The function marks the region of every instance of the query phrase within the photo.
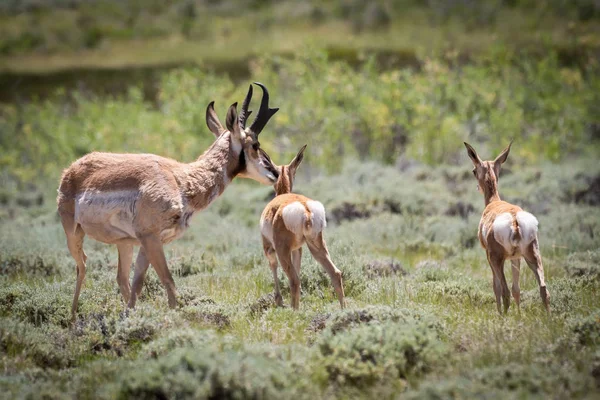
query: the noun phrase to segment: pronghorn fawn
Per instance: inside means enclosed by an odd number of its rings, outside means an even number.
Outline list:
[[[101,242],[117,245],[118,261],[117,281],[123,298],[129,308],[133,308],[141,291],[147,269],[151,263],[167,292],[169,307],[177,305],[175,285],[164,254],[163,245],[179,238],[188,227],[192,216],[206,207],[222,193],[235,177],[246,177],[264,184],[272,184],[276,181],[279,171],[259,145],[258,136],[268,121],[278,109],[268,107],[269,96],[266,87],[257,83],[264,91],[257,117],[249,128],[245,127],[252,90],[251,85],[238,117],[236,103],[229,107],[225,129],[214,111],[214,102],[209,103],[206,113],[206,123],[217,139],[194,163],[184,163],[151,154],[119,154],[94,152],[79,159],[63,172],[57,197],[58,211],[66,235],[68,248],[77,265],[77,276],[71,317],[75,318],[79,295],[86,272],[86,255],[83,249],[84,236],[87,235]],[[129,283],[129,273],[135,245],[141,246],[137,257],[132,288]]]
[[[304,145],[290,163],[279,167],[279,177],[274,185],[276,196],[265,208],[261,216],[260,223],[264,252],[269,262],[274,280],[276,305],[283,306],[277,271],[279,261],[290,282],[291,306],[298,310],[300,297],[300,270],[303,244],[306,243],[309,250],[317,262],[321,264],[330,277],[342,308],[345,306],[344,292],[341,272],[333,263],[330,257],[323,234],[326,224],[325,209],[321,203],[310,199],[304,196],[292,193],[292,188],[297,168],[301,163],[306,145]]]
[[[482,161],[477,154],[473,147],[465,142],[468,154],[474,165],[473,173],[478,182],[478,190],[483,193],[485,201],[485,208],[479,225],[478,236],[482,246],[486,250],[487,256],[493,275],[493,287],[496,299],[498,312],[501,313],[501,297],[504,305],[504,314],[508,311],[510,300],[510,295],[504,272],[504,260],[511,260],[512,266],[512,293],[518,308],[520,304],[520,289],[519,285],[520,261],[522,256],[534,274],[540,289],[540,295],[545,308],[549,313],[549,294],[545,281],[542,261],[537,234],[538,228],[538,221],[534,216],[517,206],[501,200],[498,191],[498,180],[501,167],[508,157],[512,143],[493,161]]]

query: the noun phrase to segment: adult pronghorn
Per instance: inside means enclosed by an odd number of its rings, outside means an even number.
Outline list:
[[[123,298],[131,309],[141,291],[148,266],[152,264],[167,292],[170,308],[177,305],[174,281],[168,269],[162,245],[181,236],[188,226],[193,214],[205,208],[220,195],[236,176],[250,178],[264,184],[276,182],[279,172],[266,153],[259,147],[258,136],[268,121],[279,109],[268,108],[269,93],[261,83],[255,83],[263,89],[263,95],[257,117],[249,128],[245,128],[252,91],[250,87],[238,118],[237,103],[230,106],[226,118],[226,129],[222,126],[214,110],[214,101],[208,105],[206,113],[207,125],[217,139],[196,161],[188,164],[151,154],[119,154],[94,152],[79,159],[63,172],[57,197],[58,211],[67,239],[68,248],[77,265],[77,278],[72,308],[72,318],[76,314],[79,295],[86,271],[86,256],[82,247],[85,234],[99,241],[117,245],[119,255],[117,279]],[[134,245],[141,245],[136,262],[133,283],[130,291],[129,274]]]
[[[549,312],[549,296],[544,277],[544,273],[537,234],[538,226],[538,220],[531,214],[524,211],[519,207],[501,200],[498,191],[498,179],[501,167],[508,157],[512,142],[494,161],[482,161],[477,154],[473,147],[465,142],[468,154],[474,165],[473,173],[478,182],[478,190],[484,194],[486,206],[480,221],[478,235],[482,246],[486,251],[488,260],[493,273],[493,286],[495,294],[498,312],[502,313],[500,300],[502,296],[505,314],[508,310],[510,301],[510,295],[503,268],[505,260],[511,260],[512,266],[512,293],[518,308],[520,303],[520,290],[519,286],[520,260],[522,256],[534,274],[540,288],[540,295],[545,308]]]
[[[276,302],[278,306],[283,306],[277,273],[278,259],[290,282],[291,300],[291,306],[295,309],[299,308],[300,288],[300,282],[299,278],[303,243],[306,243],[312,255],[323,267],[329,275],[332,282],[342,308],[345,306],[344,294],[341,271],[332,263],[323,235],[323,231],[326,226],[326,219],[324,207],[320,202],[312,200],[304,196],[291,193],[296,171],[303,158],[304,145],[290,164],[278,167],[279,176],[274,186],[277,195],[265,208],[261,216],[260,223],[264,253],[268,259],[274,280]]]

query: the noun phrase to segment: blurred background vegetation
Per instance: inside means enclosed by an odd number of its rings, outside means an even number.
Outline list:
[[[600,3],[593,0],[430,0],[332,1],[188,0],[15,0],[0,2],[0,179],[6,192],[32,185],[54,187],[61,169],[78,157],[93,150],[153,152],[190,162],[213,141],[205,129],[204,110],[209,101],[216,100],[219,111],[224,114],[227,105],[241,100],[250,81],[259,80],[271,87],[273,103],[282,109],[264,134],[263,145],[280,162],[302,144],[309,141],[311,170],[338,172],[345,161],[368,159],[390,164],[406,159],[429,164],[464,162],[461,141],[473,141],[484,155],[516,139],[515,158],[523,162],[558,161],[573,156],[598,156],[600,136]]]

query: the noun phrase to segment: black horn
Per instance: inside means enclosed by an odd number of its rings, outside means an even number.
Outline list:
[[[252,112],[248,110],[248,108],[250,104],[253,92],[252,84],[251,86],[250,84],[248,92],[242,104],[241,110],[239,116],[239,123],[242,130],[244,130],[246,126],[246,121]]]
[[[262,84],[258,82],[253,83],[257,85],[262,88],[263,94],[259,110],[255,119],[250,127],[250,131],[254,133],[258,136],[272,116],[280,109],[278,108],[269,108],[269,94],[267,88]]]

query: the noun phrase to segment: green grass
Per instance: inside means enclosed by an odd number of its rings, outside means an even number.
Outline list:
[[[507,316],[497,315],[491,284],[491,273],[478,243],[465,244],[474,234],[483,203],[468,172],[449,187],[441,171],[458,173],[471,167],[426,168],[405,172],[378,164],[355,165],[338,175],[308,178],[306,169],[298,178],[297,190],[325,202],[330,216],[342,201],[359,202],[367,196],[376,199],[394,198],[409,212],[398,214],[378,210],[372,201],[366,203],[372,217],[329,224],[326,234],[333,259],[344,275],[349,311],[341,314],[331,285],[320,268],[305,251],[301,275],[303,287],[300,311],[273,307],[271,272],[259,246],[258,213],[271,189],[237,181],[209,209],[196,216],[184,238],[166,247],[182,306],[169,311],[164,291],[152,270],[137,308],[126,317],[116,282],[116,249],[87,240],[88,272],[80,301],[80,312],[74,328],[69,327],[69,312],[75,274],[55,212],[43,206],[32,217],[31,210],[19,209],[15,220],[6,221],[0,237],[3,273],[0,294],[2,388],[18,397],[37,392],[58,398],[68,395],[110,397],[162,393],[185,396],[214,394],[226,390],[246,396],[270,397],[296,394],[302,397],[389,397],[401,391],[407,396],[428,396],[437,393],[460,393],[469,397],[489,390],[491,398],[554,395],[581,398],[598,392],[595,379],[598,341],[598,241],[600,218],[598,209],[563,197],[575,175],[600,173],[595,162],[518,168],[509,160],[511,174],[501,177],[500,187],[506,198],[546,198],[550,206],[537,210],[546,276],[551,296],[551,315],[544,312],[533,275],[525,266],[521,275],[522,305],[519,313],[513,304]],[[365,266],[374,260],[388,262],[395,259],[408,274],[367,278]],[[455,200],[449,191],[462,193],[460,200],[474,207],[466,220],[459,216],[440,216]],[[427,193],[432,186],[438,189],[430,204],[409,193]],[[543,174],[538,187],[526,183],[526,177],[539,171]],[[29,268],[31,256],[53,261],[47,265]],[[374,177],[356,186],[355,178],[371,173]],[[289,303],[288,282],[282,277],[284,300]],[[585,215],[592,228],[580,225],[578,214]],[[221,215],[225,203],[234,203],[227,215]],[[402,362],[399,349],[413,355]],[[27,383],[26,376],[36,376],[35,387]],[[263,297],[263,308],[255,305]]]

